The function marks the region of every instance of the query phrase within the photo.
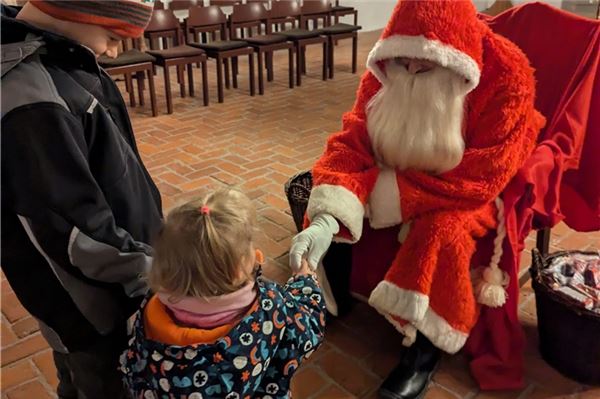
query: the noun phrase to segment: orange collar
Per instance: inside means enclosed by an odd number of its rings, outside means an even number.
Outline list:
[[[184,327],[177,324],[166,311],[166,307],[162,304],[155,294],[148,302],[143,313],[145,334],[146,338],[155,341],[170,345],[178,345],[182,346],[204,344],[212,344],[229,333],[229,332],[237,323],[226,324],[212,329],[204,329]],[[258,301],[249,309],[249,313],[255,311]]]

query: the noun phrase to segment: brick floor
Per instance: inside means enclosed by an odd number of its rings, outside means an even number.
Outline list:
[[[349,73],[349,44],[341,42],[336,49],[336,78],[332,81],[320,81],[320,51],[316,48],[308,50],[308,73],[301,88],[288,89],[285,56],[275,56],[275,82],[267,83],[265,96],[250,97],[247,91],[248,83],[242,61],[239,89],[226,91],[225,104],[216,104],[216,86],[210,85],[211,105],[207,108],[202,107],[200,98],[174,98],[175,114],[166,116],[161,72],[156,77],[161,116],[152,119],[147,107],[134,107],[131,112],[140,151],[149,170],[162,192],[165,210],[186,199],[200,194],[211,187],[234,184],[240,185],[256,203],[263,233],[259,238],[259,245],[268,257],[266,276],[281,281],[288,277],[287,253],[294,228],[281,185],[292,174],[309,168],[322,151],[327,136],[339,128],[341,114],[352,106],[359,76]],[[375,398],[378,385],[397,362],[401,342],[396,332],[378,315],[366,305],[359,303],[351,314],[330,322],[325,343],[298,373],[292,385],[296,398]],[[464,356],[445,357],[425,398],[431,399],[454,398],[600,398],[600,390],[583,386],[563,377],[544,363],[538,355],[535,307],[531,286],[527,285],[521,291],[520,315],[527,337],[526,357],[527,385],[521,392],[480,393],[469,374]],[[34,322],[19,303],[2,276],[2,370],[2,399],[41,399],[55,396],[51,392],[57,383],[51,355]],[[598,248],[600,234],[578,234],[561,225],[554,230],[551,250]],[[377,37],[377,33],[360,34],[359,47],[359,65],[363,66],[367,54]],[[530,263],[529,251],[536,243],[531,236],[527,241],[527,250],[522,257],[524,267]],[[215,82],[214,66],[210,63],[209,80]]]

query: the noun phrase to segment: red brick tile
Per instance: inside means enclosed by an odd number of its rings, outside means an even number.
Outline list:
[[[596,399],[600,398],[600,388],[595,388],[587,387],[589,388],[584,388],[580,393],[580,399]]]
[[[315,396],[315,399],[354,399],[358,397],[349,393],[345,391],[338,386],[334,385],[330,385],[325,389],[321,392]]]
[[[31,364],[30,361],[26,360],[17,363],[9,367],[2,367],[1,371],[2,389],[4,392],[27,381],[36,378],[37,374]]]
[[[32,317],[26,317],[13,324],[12,329],[19,338],[22,338],[31,334],[39,330],[39,325],[37,321]]]
[[[3,293],[2,295],[1,306],[2,312],[8,320],[12,323],[25,317],[29,314],[25,309],[20,303],[16,297],[15,293]]]
[[[188,180],[176,174],[171,172],[167,172],[160,175],[161,180],[176,186],[184,183]]]
[[[336,351],[331,351],[320,359],[318,363],[323,371],[333,380],[353,395],[359,396],[365,394],[377,386],[379,382],[377,378],[373,376],[370,372],[362,368],[349,357],[343,355]],[[344,368],[339,366],[344,364]]]
[[[3,318],[1,322],[1,337],[0,335],[1,344],[2,348],[9,346],[17,342],[17,337],[11,328],[9,323]]]
[[[270,237],[276,241],[279,241],[287,237],[291,234],[290,231],[279,226],[278,225],[267,220],[263,220],[259,222],[259,228]]]
[[[58,385],[58,380],[57,373],[53,358],[52,351],[48,350],[43,352],[39,353],[33,357],[33,361],[36,366],[40,371],[49,385],[55,389]]]
[[[319,391],[326,384],[326,380],[321,375],[318,369],[311,367],[302,367],[294,376],[291,382],[292,398],[307,398]]]
[[[452,356],[444,356],[440,366],[433,379],[437,384],[448,390],[457,394],[461,397],[468,395],[471,392],[477,392],[478,388],[477,384],[472,377],[469,371],[468,363],[465,357],[461,355],[456,355]]]
[[[13,363],[14,362],[36,353],[41,350],[47,348],[48,344],[40,334],[37,334],[30,336],[9,347],[3,348],[1,352],[1,362],[2,366]]]
[[[326,341],[333,347],[339,349],[340,352],[357,359],[363,359],[369,355],[374,351],[375,347],[372,342],[363,338],[362,340],[352,330],[334,320],[328,324],[326,332]]]
[[[456,399],[460,398],[460,397],[440,387],[435,385],[431,385],[426,392],[424,396],[424,399]]]
[[[7,394],[8,399],[50,399],[54,397],[40,382],[36,381],[32,381],[10,391]]]

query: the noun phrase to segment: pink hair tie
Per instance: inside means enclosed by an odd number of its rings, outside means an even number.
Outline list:
[[[208,206],[205,205],[200,208],[200,212],[204,215],[208,215],[210,214],[210,210]]]

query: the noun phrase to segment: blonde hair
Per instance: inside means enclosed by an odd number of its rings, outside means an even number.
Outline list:
[[[149,283],[152,290],[166,292],[177,298],[185,296],[200,297],[207,297],[227,294],[240,288],[251,276],[243,270],[242,264],[247,261],[251,254],[256,221],[256,212],[249,198],[241,192],[230,189],[223,189],[208,195],[204,200],[194,200],[176,208],[170,212],[162,229],[154,244],[155,253],[152,270],[149,274]]]

